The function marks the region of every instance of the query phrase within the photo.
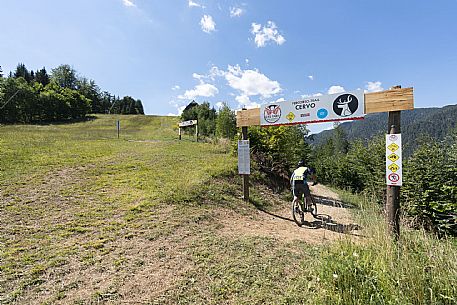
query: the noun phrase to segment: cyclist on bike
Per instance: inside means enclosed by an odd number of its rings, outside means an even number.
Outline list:
[[[305,166],[305,162],[302,160],[298,162],[298,167],[292,174],[290,181],[292,188],[292,192],[294,197],[293,202],[301,199],[303,194],[304,194],[307,200],[311,201],[311,196],[309,188],[307,182],[307,177],[310,176],[313,181],[312,185],[316,185],[317,181],[316,179],[315,170],[311,168]]]

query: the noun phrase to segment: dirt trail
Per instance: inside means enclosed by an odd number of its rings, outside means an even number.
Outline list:
[[[314,218],[308,212],[305,218],[305,223],[302,227],[298,227],[293,220],[291,213],[291,203],[281,200],[280,207],[273,210],[258,210],[257,215],[244,216],[230,210],[226,210],[220,219],[223,226],[220,233],[232,236],[256,236],[273,237],[283,241],[289,242],[295,240],[301,240],[313,244],[320,244],[344,238],[359,239],[361,234],[360,229],[354,222],[347,208],[341,207],[338,195],[323,185],[310,186],[312,194],[322,203],[317,204],[319,215],[331,216],[331,221],[323,222]],[[265,194],[271,196],[271,199],[277,197],[272,194]]]

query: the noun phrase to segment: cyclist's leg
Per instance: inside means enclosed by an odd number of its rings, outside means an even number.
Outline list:
[[[304,186],[304,199],[306,212],[311,212],[312,206],[312,200],[310,190],[308,184],[305,183]]]

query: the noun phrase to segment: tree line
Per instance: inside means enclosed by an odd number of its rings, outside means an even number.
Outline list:
[[[29,70],[24,64],[19,63],[14,72],[10,72],[5,78],[0,65],[0,123],[31,123],[59,121],[84,118],[88,114],[104,113],[121,114],[145,114],[141,100],[126,96],[121,98],[101,89],[94,81],[78,75],[77,71],[68,65],[61,65],[51,70],[49,75],[45,67],[37,71]]]

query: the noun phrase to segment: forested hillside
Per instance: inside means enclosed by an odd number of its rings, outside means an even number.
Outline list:
[[[404,151],[405,156],[409,156],[415,151],[419,144],[418,140],[425,135],[431,137],[436,141],[442,141],[456,125],[457,111],[457,105],[451,105],[440,108],[420,108],[408,111],[402,111],[401,116],[401,128],[403,137]],[[340,125],[347,137],[348,141],[358,140],[359,139],[365,142],[377,135],[387,132],[387,113],[376,113],[367,115],[364,120],[342,123]],[[310,143],[317,146],[326,142],[336,132],[333,130],[328,130],[312,136]]]
[[[142,102],[129,96],[121,98],[107,91],[102,91],[95,81],[80,75],[70,65],[61,65],[51,70],[49,75],[45,67],[37,71],[29,70],[24,64],[19,63],[14,72],[10,72],[5,79],[0,65],[0,123],[30,123],[60,121],[83,118],[89,113],[136,114],[144,114]]]

